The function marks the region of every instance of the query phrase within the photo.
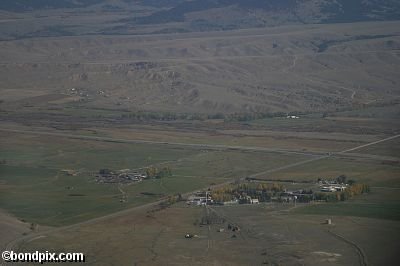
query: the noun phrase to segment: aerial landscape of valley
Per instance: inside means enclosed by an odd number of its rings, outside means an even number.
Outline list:
[[[400,3],[395,0],[127,0],[1,0],[0,6],[0,244],[2,255],[1,265],[70,265],[396,265],[400,233]],[[35,252],[55,255],[39,259],[24,256]],[[81,259],[60,257],[67,254],[80,253]]]

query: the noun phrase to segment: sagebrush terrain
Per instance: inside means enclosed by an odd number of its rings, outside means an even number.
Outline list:
[[[398,22],[335,25],[295,26],[257,30],[245,30],[221,33],[210,33],[146,36],[101,36],[71,37],[4,41],[0,43],[2,62],[1,66],[2,109],[9,110],[17,109],[35,113],[40,105],[40,112],[56,112],[73,108],[108,109],[123,111],[159,111],[177,113],[200,113],[213,114],[294,112],[316,112],[344,110],[372,105],[391,105],[397,103],[399,95],[397,70],[399,63],[400,40],[397,34]]]

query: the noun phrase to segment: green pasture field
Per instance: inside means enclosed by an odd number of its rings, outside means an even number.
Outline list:
[[[298,214],[331,215],[340,216],[354,216],[396,220],[400,220],[400,198],[398,194],[400,189],[400,167],[397,165],[388,165],[381,162],[365,161],[347,159],[330,158],[303,165],[274,173],[271,177],[278,179],[290,179],[302,181],[310,181],[318,178],[327,179],[332,179],[342,174],[357,182],[371,185],[371,192],[354,198],[345,202],[331,203],[312,205],[296,209],[293,213]]]
[[[308,214],[317,215],[340,216],[351,216],[393,220],[400,220],[400,199],[398,196],[399,190],[376,188],[372,188],[372,191],[368,194],[357,196],[353,199],[344,202],[320,204],[298,208],[292,211],[293,214]]]
[[[45,225],[62,225],[74,223],[103,215],[131,207],[145,204],[173,194],[188,192],[225,181],[274,168],[297,161],[302,160],[304,156],[254,152],[230,151],[211,151],[162,145],[108,143],[65,139],[57,137],[29,136],[16,134],[12,137],[3,136],[1,143],[0,159],[2,163],[0,167],[0,207],[5,209],[24,220]],[[160,179],[149,179],[139,183],[123,184],[101,184],[96,182],[94,174],[105,167],[113,170],[126,169],[138,169],[150,166],[162,167],[167,165],[172,168],[173,176]],[[71,169],[79,172],[77,176],[69,176],[62,172],[63,169]],[[127,202],[119,202],[125,196]]]
[[[293,214],[307,214],[318,215],[341,216],[348,216],[365,217],[381,219],[400,220],[400,201],[396,204],[380,204],[376,203],[360,204],[356,202],[341,202],[339,203],[330,203],[318,205],[309,206],[296,210]]]
[[[377,135],[382,134],[391,136],[396,133],[396,130],[399,126],[398,119],[395,118],[399,108],[390,106],[390,107],[380,109],[372,107],[360,110],[345,112],[336,112],[328,113],[324,119],[324,113],[318,113],[303,115],[299,115],[299,119],[289,119],[285,117],[277,117],[253,120],[245,123],[256,127],[265,128],[273,130],[282,130],[302,132],[318,132],[329,133],[333,132],[342,133],[348,133],[364,135]],[[380,112],[383,112],[376,115],[375,111]],[[376,116],[368,116],[368,114],[373,114]]]
[[[399,104],[392,104],[394,105],[380,106],[374,106],[347,111],[337,112],[334,113],[333,116],[337,116],[350,117],[371,118],[377,118],[387,120],[391,119],[395,119],[397,120],[400,113]]]
[[[166,147],[154,145],[136,144],[106,143],[102,143],[94,141],[79,141],[58,137],[28,136],[20,134],[13,134],[13,136],[2,135],[0,155],[0,160],[6,160],[7,164],[16,165],[23,165],[35,167],[40,167],[59,170],[64,169],[70,169],[86,171],[98,171],[99,169],[108,168],[115,170],[128,168],[132,169],[139,168],[144,166],[177,159],[195,154],[199,151],[174,147]]]
[[[379,143],[375,145],[363,148],[357,151],[357,152],[371,154],[379,155],[396,157],[399,158],[399,162],[400,160],[400,138],[396,138],[382,143]]]
[[[269,179],[277,179],[307,181],[315,181],[319,178],[326,179],[332,179],[343,174],[347,176],[347,177],[361,183],[365,183],[371,186],[384,186],[400,188],[400,181],[399,177],[400,173],[400,168],[398,164],[390,165],[382,161],[366,160],[347,158],[326,158],[311,163],[305,164],[271,174],[265,177]]]
[[[298,161],[304,160],[307,156],[297,155],[287,155],[276,153],[253,152],[233,151],[212,151],[188,158],[181,162],[177,162],[176,166],[172,166],[176,169],[175,173],[178,175],[193,175],[218,177],[233,178],[240,178],[270,169],[276,168]]]

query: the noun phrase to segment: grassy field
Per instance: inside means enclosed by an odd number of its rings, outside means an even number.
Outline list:
[[[0,237],[1,246],[28,233],[27,238],[14,250],[80,251],[87,255],[86,265],[363,265],[362,256],[372,265],[395,265],[397,261],[400,226],[400,173],[398,139],[343,154],[339,152],[399,134],[399,77],[400,53],[399,21],[389,21],[328,24],[286,25],[262,28],[283,15],[243,11],[236,13],[241,4],[233,8],[213,9],[205,21],[223,22],[224,26],[257,22],[251,29],[201,28],[203,12],[184,13],[184,23],[138,25],[131,22],[181,1],[170,1],[163,7],[149,7],[118,0],[91,8],[54,10],[48,9],[18,13],[1,12],[0,29],[0,121],[2,128],[58,133],[58,136],[0,131]],[[256,177],[268,179],[293,180],[284,184],[290,189],[303,188],[301,181],[310,181],[305,186],[319,190],[315,181],[319,178],[332,179],[343,174],[350,179],[371,185],[371,193],[340,203],[298,205],[274,203],[225,207],[190,207],[180,202],[165,209],[147,204],[174,194],[181,194],[278,168],[282,169]],[[94,175],[101,169],[134,169],[140,171],[149,166],[172,168],[172,176],[130,184],[99,184]],[[317,16],[317,1],[304,1],[311,5],[288,15],[288,20]],[[201,225],[200,221],[212,213],[226,220],[220,224]],[[312,158],[317,154],[326,158],[290,168],[286,166]],[[120,142],[113,140],[89,140],[88,136],[120,138]],[[228,231],[228,223],[240,226],[240,232]],[[159,144],[135,144],[133,140],[155,141]],[[329,227],[322,223],[332,216],[335,225]],[[64,169],[78,171],[76,176],[65,175]],[[298,113],[299,119],[286,119],[289,113]],[[142,111],[160,116],[135,116]],[[187,232],[198,236],[191,239],[183,238]],[[87,138],[73,138],[71,134],[81,134]],[[40,225],[38,231],[31,228],[31,223]],[[16,230],[7,235],[14,221]],[[180,118],[171,121],[166,113]],[[189,7],[202,1],[188,1]],[[123,214],[106,216],[126,209]],[[46,233],[47,225],[55,230]]]
[[[314,205],[296,209],[295,214],[331,215],[336,216],[353,216],[395,220],[400,220],[400,197],[397,195],[400,188],[400,168],[398,164],[387,164],[381,161],[366,160],[343,158],[328,158],[315,162],[295,167],[277,172],[264,177],[270,179],[284,179],[304,181],[314,181],[319,178],[326,179],[332,179],[343,174],[354,181],[371,185],[371,193],[356,197],[348,201],[344,202]]]
[[[339,151],[379,139],[381,136],[378,134],[373,134],[361,136],[352,132],[347,134],[343,133],[329,133],[322,135],[317,132],[313,132],[312,128],[305,132],[293,132],[297,129],[289,127],[296,125],[300,125],[302,122],[286,119],[271,119],[273,124],[278,121],[288,126],[287,128],[276,125],[271,128],[252,128],[248,129],[246,125],[231,125],[229,124],[215,125],[204,123],[204,126],[212,127],[220,127],[220,130],[196,130],[196,128],[178,128],[183,125],[167,126],[164,127],[155,125],[143,127],[135,126],[116,129],[99,129],[93,128],[98,134],[120,138],[129,139],[128,138],[149,140],[156,139],[163,141],[205,144],[216,144],[234,146],[260,147],[272,149],[283,149],[303,151],[316,151],[320,152],[329,151]],[[321,119],[313,119],[311,123],[318,125]]]
[[[270,153],[231,151],[210,151],[161,145],[108,143],[74,140],[52,137],[17,135],[12,137],[2,136],[1,143],[0,159],[4,162],[0,167],[1,178],[0,189],[0,207],[27,221],[47,225],[61,225],[74,223],[110,213],[133,206],[138,206],[172,194],[188,192],[231,179],[243,177],[255,173],[278,167],[302,159],[300,155],[285,155]],[[174,175],[160,179],[150,179],[137,184],[124,185],[96,183],[93,174],[104,168],[109,168],[115,170],[128,168],[133,169],[143,168],[150,165],[161,166],[169,165]],[[69,176],[62,172],[63,169],[71,169],[81,172],[76,176]],[[126,194],[127,202],[121,204],[122,191]]]
[[[296,209],[293,213],[296,214],[310,214],[314,215],[337,216],[367,217],[379,219],[400,220],[400,200],[398,196],[399,189],[383,188],[372,188],[372,192],[368,194],[359,196],[346,202],[323,204],[314,205]]]
[[[103,168],[110,168],[115,170],[127,168],[134,169],[149,165],[167,161],[173,161],[177,159],[195,154],[197,150],[190,150],[177,147],[171,147],[167,149],[153,145],[133,144],[127,145],[116,143],[104,143],[92,141],[77,141],[59,137],[16,135],[10,136],[2,133],[0,159],[7,160],[8,164],[13,164],[56,169],[70,169],[86,171],[97,171]]]
[[[175,193],[183,193],[232,179],[239,178],[290,164],[308,158],[300,155],[236,150],[226,150],[222,151],[169,145],[143,144],[129,144],[70,139],[52,136],[41,136],[25,134],[15,134],[11,137],[2,132],[0,159],[3,163],[0,167],[1,175],[1,207],[23,219],[37,223],[51,225],[70,224],[130,207],[144,204]],[[266,179],[300,180],[314,181],[320,178],[333,178],[344,173],[350,179],[377,187],[400,187],[398,176],[400,169],[398,165],[370,159],[338,158],[330,158],[265,175]],[[147,180],[139,184],[125,185],[111,184],[107,185],[96,183],[93,174],[104,168],[117,169],[140,169],[151,165],[170,166],[173,170],[173,176],[161,179]],[[376,204],[372,202],[357,209],[357,205],[330,205],[332,214],[338,209],[345,215],[356,208],[360,216],[378,217],[396,219],[398,205],[386,203]],[[231,130],[214,136],[208,133],[192,133],[188,131],[180,134],[184,137],[181,141],[185,142],[200,136],[203,141],[212,140],[211,143],[218,143],[231,135],[232,140],[229,144],[247,144],[240,132]],[[353,134],[331,135],[326,134],[319,137],[314,134],[299,133],[298,136],[315,144],[337,138],[349,147],[355,140]],[[149,131],[147,138],[165,141],[156,136],[172,136],[172,131],[155,130],[152,135],[149,129],[126,130],[114,137],[146,136]],[[68,176],[60,171],[64,169],[72,169],[80,172],[78,176]],[[281,134],[281,141],[294,142],[295,136]],[[128,200],[124,203],[120,202],[122,195],[121,188]],[[311,213],[318,213],[318,207],[304,211]],[[376,145],[379,151],[379,145],[387,147],[385,143]],[[384,209],[386,214],[380,214]],[[176,137],[171,140],[179,141]]]
[[[366,160],[346,158],[327,158],[311,164],[305,164],[271,174],[268,178],[281,179],[306,180],[316,180],[319,178],[331,179],[343,174],[347,176],[347,177],[361,183],[366,183],[372,186],[383,186],[400,188],[400,182],[399,178],[400,168],[397,164],[391,165],[386,164],[381,161]]]
[[[386,204],[372,203],[362,204],[355,202],[346,202],[344,203],[335,203],[320,205],[309,206],[302,209],[298,209],[294,214],[310,214],[314,215],[337,216],[348,216],[365,217],[381,219],[400,220],[400,201],[395,204]]]
[[[322,225],[327,216],[295,215],[286,215],[292,205],[283,205],[263,204],[252,206],[218,207],[208,210],[198,207],[187,207],[182,204],[177,204],[170,208],[155,212],[139,210],[123,216],[94,224],[71,228],[47,236],[22,245],[21,250],[48,250],[61,251],[78,250],[87,254],[86,263],[100,265],[115,263],[122,265],[130,264],[159,265],[250,265],[267,264],[296,265],[300,264],[311,265],[321,264],[346,265],[356,265],[360,262],[355,248],[332,234],[328,231],[339,232],[365,250],[367,259],[375,265],[394,263],[397,254],[393,244],[399,239],[397,234],[398,226],[397,222],[360,218],[348,219],[339,217],[334,218],[335,226]],[[227,219],[223,224],[200,225],[198,221],[211,212]],[[239,233],[228,230],[228,223],[241,227]],[[376,241],[360,241],[366,236],[373,237]],[[186,233],[197,235],[191,239],[183,238]],[[221,228],[225,228],[225,232],[217,232]]]
[[[108,127],[100,127],[95,121],[89,122],[80,121],[73,125],[61,124],[56,129],[44,126],[28,126],[5,123],[5,128],[25,130],[31,130],[89,136],[114,138],[128,140],[138,140],[181,143],[235,146],[241,146],[270,149],[268,150],[280,149],[304,152],[329,152],[340,151],[382,139],[388,135],[381,132],[370,132],[361,136],[358,131],[360,125],[355,126],[350,122],[330,122],[320,117],[308,118],[298,120],[282,118],[273,118],[261,120],[257,120],[250,124],[246,123],[226,122],[219,120],[158,122],[138,123],[132,122],[125,124],[113,124],[111,121]],[[323,126],[326,121],[330,125]]]
[[[341,151],[398,134],[397,75],[394,66],[399,64],[398,51],[393,48],[398,41],[398,22],[349,25],[314,26],[305,28],[291,27],[210,33],[178,34],[174,36],[93,36],[44,39],[27,39],[4,42],[0,45],[4,62],[0,67],[0,85],[5,90],[1,99],[0,121],[11,128],[136,140],[253,147],[252,151],[171,145],[106,142],[41,135],[0,133],[0,207],[27,223],[19,234],[26,233],[30,223],[60,227],[59,231],[48,233],[21,246],[22,250],[83,251],[87,256],[87,263],[94,265],[128,265],[132,264],[171,265],[326,265],[355,265],[360,263],[355,247],[332,233],[339,233],[365,250],[368,261],[377,265],[390,265],[397,259],[398,227],[400,201],[396,192],[400,189],[397,140],[358,150],[346,158],[332,157],[261,176],[267,179],[315,181],[319,178],[334,178],[342,174],[372,187],[372,193],[341,203],[311,205],[267,204],[215,208],[214,212],[227,220],[224,224],[200,226],[199,222],[207,213],[206,209],[186,207],[181,203],[160,211],[144,209],[132,210],[124,215],[66,229],[62,227],[155,201],[168,195],[187,192],[305,160],[308,156],[265,151],[276,149],[325,154]],[[266,113],[295,111],[316,112],[296,119],[281,117],[244,121],[207,120],[203,121],[136,121],[128,116],[138,110],[156,112],[199,113],[203,114]],[[103,168],[132,169],[167,165],[172,169],[172,177],[147,180],[137,184],[125,185],[96,183],[93,174]],[[389,36],[370,40],[350,40],[318,53],[315,49],[324,34],[331,41],[346,39],[350,36],[373,36],[379,33]],[[238,224],[242,230],[236,234],[227,230],[228,223]],[[79,171],[78,176],[68,176],[61,172],[64,168]],[[328,228],[322,224],[327,217],[334,217],[334,226]],[[196,238],[184,239],[186,233],[197,234]],[[266,150],[254,151],[257,146]],[[218,234],[220,227],[227,231]]]
[[[362,258],[374,265],[391,265],[397,258],[396,244],[399,240],[400,201],[398,195],[399,183],[398,179],[400,168],[396,165],[389,165],[369,159],[329,158],[292,168],[280,171],[265,177],[277,179],[315,180],[319,177],[330,178],[345,174],[351,179],[371,185],[371,193],[359,196],[346,202],[321,204],[288,204],[274,203],[255,205],[243,205],[227,207],[213,207],[209,210],[199,207],[187,207],[182,202],[163,210],[151,208],[135,210],[122,216],[54,232],[45,237],[24,243],[20,246],[21,250],[49,250],[60,251],[79,250],[87,254],[87,263],[102,265],[116,263],[124,265],[129,263],[159,265],[201,265],[213,263],[224,265],[274,264],[293,265],[303,264],[308,265],[324,264],[343,265],[355,265],[362,262],[358,249],[362,250]],[[254,152],[222,151],[209,151],[203,150],[169,163],[175,171],[172,177],[124,187],[130,198],[140,200],[140,192],[161,193],[181,192],[183,187],[193,188],[215,182],[214,176],[219,176],[221,181],[228,177],[249,174],[253,171],[277,167],[302,159],[273,154]],[[199,225],[202,218],[211,213],[225,219],[224,224]],[[238,225],[241,230],[235,233],[228,230],[228,224]],[[334,224],[330,226],[323,224],[326,218],[332,218]],[[198,236],[190,240],[183,238],[188,233]],[[225,232],[217,232],[221,228],[225,228]]]
[[[350,179],[371,185],[372,192],[342,203],[315,204],[298,204],[296,208],[291,204],[272,203],[255,206],[244,205],[228,207],[213,207],[209,210],[199,207],[189,207],[181,203],[159,211],[155,207],[133,210],[120,216],[45,233],[42,238],[22,243],[20,250],[83,251],[87,257],[87,263],[99,265],[119,264],[184,265],[193,264],[250,265],[254,264],[313,265],[330,263],[334,265],[355,265],[360,263],[355,246],[362,249],[367,260],[376,265],[390,265],[396,260],[400,212],[400,201],[398,196],[400,167],[395,163],[391,164],[371,158],[342,158],[332,157],[268,174],[263,177],[270,179],[315,181],[319,178],[333,178],[344,173]],[[2,177],[0,185],[1,207],[30,222],[58,226],[73,224],[130,207],[143,205],[170,194],[187,192],[228,180],[283,166],[310,158],[301,155],[233,150],[213,150],[176,147],[172,145],[126,144],[17,134],[11,138],[3,134],[1,158],[6,163],[1,165]],[[89,173],[105,166],[113,169],[138,168],[150,165],[169,165],[173,171],[172,177],[142,181],[142,183],[122,186],[97,184]],[[212,211],[226,220],[223,224],[200,225],[200,221]],[[73,168],[82,172],[77,176],[66,176],[59,171],[65,168]],[[237,225],[242,229],[235,233],[228,230],[228,223]],[[336,136],[344,142],[355,137],[346,134]],[[126,193],[128,202],[120,203],[121,189]],[[330,227],[323,224],[326,218],[333,218],[334,225]],[[187,232],[198,236],[192,239],[183,238]],[[321,139],[328,139],[334,136],[321,134]],[[287,187],[294,188],[299,184],[295,184]],[[216,232],[223,227],[225,232]],[[344,237],[346,241],[334,234]],[[73,190],[66,189],[73,186]]]
[[[361,149],[358,152],[370,154],[381,155],[386,156],[390,156],[399,158],[400,156],[400,142],[399,138],[397,138],[383,143]]]

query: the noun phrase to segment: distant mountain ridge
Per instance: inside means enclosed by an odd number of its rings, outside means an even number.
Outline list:
[[[34,106],[38,101],[37,95],[45,95],[40,104],[79,106],[120,110],[194,114],[237,114],[241,115],[254,114],[270,115],[275,113],[347,110],[377,104],[391,104],[400,98],[398,67],[400,60],[399,21],[371,22],[397,19],[400,8],[398,1],[356,0],[191,0],[135,0],[71,0],[49,1],[5,0],[0,2],[1,6],[22,11],[18,13],[0,10],[0,55],[2,59],[0,85],[4,90],[3,99],[11,89],[16,94],[9,98],[10,108],[15,108],[13,100],[20,99],[19,106]],[[369,21],[358,23],[336,23],[352,21]],[[59,101],[54,99],[55,94],[64,99]],[[21,101],[28,97],[31,101]]]
[[[71,8],[84,7],[89,6],[100,3],[107,2],[103,0],[0,0],[0,10],[4,10],[14,12],[23,12],[32,10],[43,9]]]
[[[381,20],[400,20],[400,1],[394,0],[336,0],[331,2],[327,1],[322,7],[322,12],[327,13],[334,14],[329,18],[323,22],[353,22],[358,21]]]
[[[177,5],[172,8],[165,11],[164,10],[145,17],[139,18],[136,21],[140,24],[153,24],[169,22],[183,22],[185,19],[185,15],[192,12],[203,11],[216,8],[222,8],[231,6],[236,5],[240,8],[249,9],[264,9],[272,11],[277,10],[281,10],[285,9],[289,11],[296,7],[297,1],[295,0],[225,0],[196,0],[190,1],[183,2]]]
[[[247,10],[257,10],[271,12],[280,11],[289,15],[292,13],[300,20],[307,20],[307,17],[302,18],[300,12],[301,9],[307,6],[316,8],[321,18],[319,22],[349,22],[375,20],[395,20],[400,19],[400,1],[392,0],[337,0],[333,1],[313,0],[196,0],[192,1],[185,1],[175,5],[169,9],[156,12],[148,16],[139,18],[136,21],[141,24],[153,24],[169,22],[181,22],[185,20],[185,16],[192,12],[205,11],[212,9],[234,6],[240,9]],[[141,2],[146,5],[146,0]],[[308,16],[307,11],[303,16]]]
[[[41,18],[41,23],[17,23],[11,26],[12,22],[3,23],[0,27],[0,40],[19,39],[38,37],[71,36],[86,35],[116,35],[159,34],[218,31],[255,28],[284,25],[346,23],[368,21],[400,20],[400,1],[396,0],[0,0],[1,19],[14,18],[13,11],[18,16],[32,15],[36,18]],[[83,23],[78,23],[79,18],[86,17]],[[55,19],[58,14],[61,19]]]
[[[182,22],[187,21],[191,14],[195,12],[206,13],[220,9],[233,8],[237,11],[242,11],[241,21],[248,21],[249,17],[254,16],[254,12],[258,12],[261,17],[266,12],[272,16],[271,12],[278,12],[276,15],[284,17],[289,21],[293,23],[304,23],[311,22],[324,23],[347,22],[378,20],[400,20],[400,1],[396,0],[115,0],[113,1],[105,0],[0,0],[0,10],[15,12],[24,12],[32,10],[68,8],[83,8],[95,5],[101,5],[108,7],[146,6],[152,7],[155,11],[151,14],[131,18],[130,21],[137,24],[156,24],[172,22]],[[233,14],[229,12],[226,14],[218,14],[222,19],[231,21],[237,24],[237,18],[228,17]]]

